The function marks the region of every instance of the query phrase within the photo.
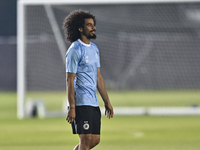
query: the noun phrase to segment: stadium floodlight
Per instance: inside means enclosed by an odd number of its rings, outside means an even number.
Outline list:
[[[75,9],[81,9],[91,11],[97,17],[98,37],[97,44],[100,49],[102,70],[104,77],[109,88],[118,89],[148,89],[181,88],[199,88],[199,83],[195,80],[199,78],[199,59],[196,51],[199,51],[199,26],[198,15],[191,10],[195,7],[198,11],[200,7],[199,0],[72,0],[18,0],[17,7],[17,104],[17,116],[21,119],[32,116],[36,108],[40,117],[53,117],[66,115],[66,107],[65,88],[65,54],[70,43],[64,41],[64,37],[62,27],[62,23],[64,19],[69,13]],[[64,109],[59,111],[47,111],[43,102],[46,96],[54,92],[56,97],[45,101],[53,105],[59,103],[64,100]],[[186,61],[182,62],[182,58],[188,58],[193,61]],[[143,108],[138,112],[147,113]],[[166,57],[166,49],[170,51]],[[120,109],[120,114],[123,114],[124,110]],[[173,13],[181,13],[174,16]],[[169,63],[167,58],[171,58]],[[195,51],[193,54],[190,49]],[[183,72],[189,69],[189,72]],[[61,96],[56,93],[62,93]],[[130,114],[131,111],[125,112]],[[155,9],[157,7],[159,11]]]

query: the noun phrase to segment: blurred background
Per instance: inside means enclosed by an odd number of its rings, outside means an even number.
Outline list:
[[[161,89],[200,89],[200,70],[199,66],[200,62],[200,39],[199,35],[200,21],[199,3],[167,3],[165,4],[161,3],[159,4],[137,4],[131,5],[127,4],[119,5],[104,5],[82,6],[78,5],[66,6],[53,6],[52,9],[55,15],[57,23],[60,28],[60,32],[64,38],[62,27],[63,20],[70,11],[81,8],[81,9],[90,11],[97,17],[97,34],[98,38],[95,42],[99,47],[101,55],[101,64],[102,72],[108,88],[113,89],[137,89],[141,90],[146,89],[150,90]],[[46,11],[44,7],[27,7],[26,17],[27,43],[27,60],[27,88],[36,90],[56,88],[59,90],[65,88],[65,83],[63,81],[65,77],[64,68],[64,64],[61,59],[56,41],[50,25]],[[0,3],[0,68],[0,90],[16,90],[16,22],[16,0],[1,0]],[[33,66],[45,66],[45,63],[49,63],[48,67],[52,68],[44,71],[42,67],[32,67],[33,62],[36,64]],[[39,61],[36,58],[40,55],[41,58],[48,53],[48,57]],[[71,43],[66,43],[66,51]],[[63,80],[55,80],[55,78],[62,78]],[[32,72],[37,72],[34,76]],[[32,46],[33,43],[37,46]]]
[[[138,91],[155,91],[154,96],[156,96],[162,91],[168,91],[173,92],[178,95],[188,94],[189,95],[180,97],[181,102],[173,95],[164,102],[165,94],[159,97],[155,103],[150,104],[146,98],[146,103],[141,103],[140,98],[133,101],[134,97],[128,102],[124,104],[118,103],[118,105],[129,106],[199,106],[199,102],[196,94],[191,94],[193,90],[197,94],[200,87],[200,7],[200,3],[191,1],[174,3],[166,2],[140,3],[104,4],[94,3],[89,5],[83,4],[43,5],[26,5],[24,14],[18,17],[18,21],[25,26],[19,29],[24,33],[23,38],[19,37],[20,44],[17,52],[16,34],[17,26],[17,1],[13,0],[2,0],[0,6],[1,10],[0,25],[0,91],[16,91],[17,75],[17,54],[22,57],[21,53],[23,46],[25,51],[24,65],[20,65],[18,71],[23,72],[24,78],[20,77],[19,84],[23,86],[24,93],[21,99],[26,103],[27,100],[44,100],[49,104],[55,107],[55,101],[53,96],[45,96],[42,94],[50,95],[53,91],[56,96],[57,102],[61,105],[63,100],[66,99],[65,72],[65,54],[71,43],[65,41],[62,25],[65,17],[72,11],[78,9],[87,10],[91,12],[96,16],[97,22],[97,39],[93,41],[98,47],[100,51],[101,65],[101,72],[105,80],[106,86],[109,91],[116,91],[119,95],[123,91],[135,92]],[[136,105],[132,103],[137,102],[139,103]],[[187,98],[184,102],[185,96]]]
[[[92,41],[99,47],[101,62],[101,72],[106,84],[108,93],[116,114],[120,112],[110,121],[102,114],[102,126],[101,143],[95,150],[109,149],[114,150],[128,149],[147,150],[199,150],[200,144],[200,121],[199,117],[200,111],[199,107],[200,103],[200,2],[196,1],[176,2],[171,2],[141,3],[115,4],[78,4],[72,5],[66,4],[44,5],[25,5],[25,14],[17,18],[17,0],[0,0],[0,122],[0,149],[9,150],[38,150],[73,149],[78,142],[77,136],[72,136],[70,125],[65,121],[66,111],[65,60],[65,54],[71,43],[65,41],[62,26],[64,18],[72,11],[76,9],[88,10],[96,16],[97,22],[97,39]],[[20,100],[22,105],[17,105],[17,59],[17,53],[19,57],[24,45],[25,49],[24,65],[19,66],[24,76],[19,83],[22,87]],[[17,50],[17,19],[25,26],[20,30],[25,32],[24,38],[19,38],[22,47]],[[37,115],[42,118],[39,114],[41,108],[45,108],[44,113],[51,114],[42,119],[37,119]],[[104,105],[98,94],[101,109]],[[17,110],[24,115],[17,117]],[[24,117],[33,117],[28,119],[20,120]],[[62,113],[58,116],[51,112]],[[41,106],[42,102],[46,105]]]
[[[1,0],[0,3],[0,90],[3,91],[15,91],[16,89],[16,66],[17,68],[16,61],[16,53],[17,55],[16,48],[16,12],[17,8],[16,7],[17,1],[15,0]]]

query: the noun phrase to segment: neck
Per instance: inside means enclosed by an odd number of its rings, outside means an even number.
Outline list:
[[[80,40],[86,44],[90,44],[90,39],[86,38],[85,36],[81,36],[80,39]]]

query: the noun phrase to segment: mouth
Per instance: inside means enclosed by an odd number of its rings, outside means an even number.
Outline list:
[[[92,30],[94,31],[91,31],[91,33],[95,34],[96,30]]]

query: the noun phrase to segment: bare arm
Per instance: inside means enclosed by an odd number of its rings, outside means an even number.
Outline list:
[[[75,106],[74,91],[74,79],[76,75],[76,73],[71,73],[67,72],[66,75],[66,80],[67,92],[69,105],[69,109],[66,120],[70,123],[72,123],[75,119],[76,116],[75,111]]]
[[[111,105],[108,95],[106,91],[105,84],[100,72],[100,68],[98,68],[97,71],[97,88],[104,102],[105,110],[105,116],[106,114],[109,119],[113,117],[114,114],[112,105]]]

